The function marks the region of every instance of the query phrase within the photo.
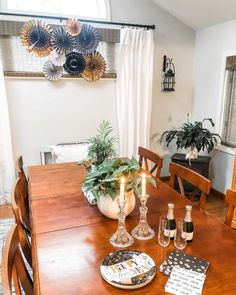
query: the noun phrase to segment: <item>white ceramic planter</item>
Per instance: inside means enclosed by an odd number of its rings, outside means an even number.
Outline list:
[[[197,159],[198,157],[198,152],[196,148],[192,149],[191,148],[187,148],[186,151],[186,159]]]
[[[97,205],[102,214],[107,217],[111,219],[117,219],[117,215],[119,211],[118,205],[116,199],[113,201],[111,197],[109,196],[100,195],[98,201],[97,200]],[[126,198],[127,202],[124,209],[127,217],[132,212],[135,206],[136,200],[133,191],[126,193]]]

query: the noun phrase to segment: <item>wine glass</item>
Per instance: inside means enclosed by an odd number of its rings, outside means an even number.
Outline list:
[[[185,248],[186,244],[186,224],[183,218],[177,218],[176,221],[176,230],[174,238],[174,244],[177,249],[181,250]]]
[[[158,237],[158,241],[161,246],[166,247],[169,245],[170,241],[170,224],[165,215],[161,215],[159,219],[159,226]]]

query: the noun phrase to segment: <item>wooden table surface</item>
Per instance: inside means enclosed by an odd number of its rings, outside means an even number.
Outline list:
[[[55,164],[43,166],[35,166],[29,167],[30,200],[31,210],[34,277],[35,289],[35,294],[48,295],[56,294],[65,295],[92,294],[95,290],[96,294],[167,294],[164,290],[168,277],[158,271],[152,282],[143,288],[135,290],[122,290],[111,286],[101,278],[99,269],[101,261],[107,254],[116,250],[108,241],[117,228],[117,222],[104,217],[98,210],[96,206],[90,206],[81,191],[81,181],[86,174],[85,167],[74,163],[69,164]],[[229,294],[236,294],[236,232],[228,227],[212,216],[194,206],[192,215],[195,228],[194,239],[183,251],[209,261],[210,263],[203,291],[204,295]],[[183,217],[185,213],[185,205],[191,203],[165,184],[158,180],[156,189],[149,187],[148,192],[150,196],[148,203],[149,210],[148,219],[150,226],[157,232],[159,215],[166,213],[168,203],[172,201],[175,205],[175,217]],[[169,251],[174,249],[173,240],[167,248],[163,248],[157,243],[157,234],[153,239],[146,241],[136,241],[129,248],[145,252],[153,258],[158,268],[167,256]],[[139,218],[138,201],[136,207],[131,216],[127,217],[126,222],[128,232],[137,225]]]

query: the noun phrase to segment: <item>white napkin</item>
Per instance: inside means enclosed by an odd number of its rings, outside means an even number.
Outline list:
[[[94,195],[90,192],[86,192],[82,186],[82,191],[83,193],[90,205],[96,205],[97,203],[97,201]]]
[[[202,273],[200,273],[190,270],[188,270],[184,268],[180,268],[179,266],[175,266],[172,270],[172,271],[168,280],[165,287],[165,291],[173,294],[180,295],[201,295],[206,275]]]

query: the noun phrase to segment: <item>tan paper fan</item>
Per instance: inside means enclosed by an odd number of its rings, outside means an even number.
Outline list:
[[[85,69],[82,74],[82,76],[85,80],[90,81],[95,81],[101,79],[104,75],[106,69],[106,65],[105,61],[103,57],[100,53],[95,51],[94,53],[88,55],[84,55],[85,61],[86,64]]]
[[[66,23],[66,26],[65,27],[67,32],[72,36],[78,36],[80,33],[82,29],[82,25],[79,20],[78,20],[74,18],[69,18]]]
[[[51,41],[51,35],[52,29],[49,25],[42,21],[38,20],[31,20],[23,25],[20,35],[21,35],[21,41],[24,47],[32,54],[36,56],[43,57],[49,55],[52,50]]]

